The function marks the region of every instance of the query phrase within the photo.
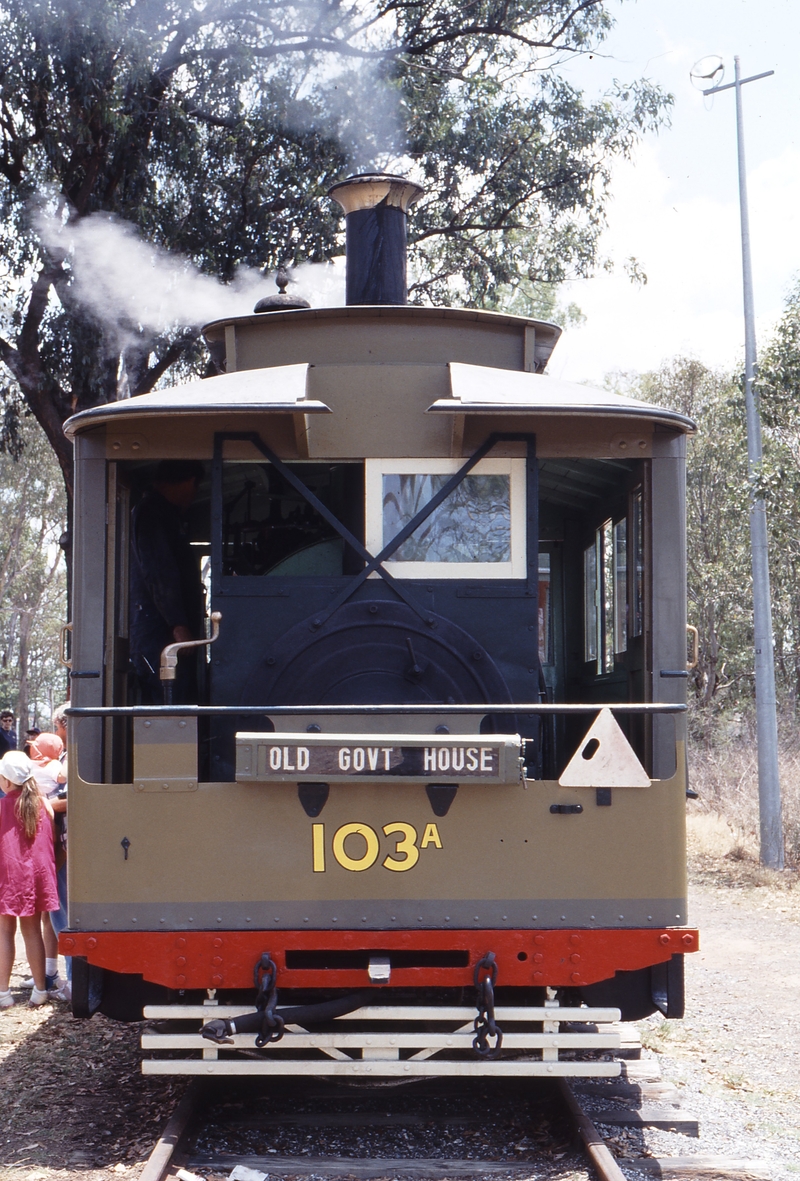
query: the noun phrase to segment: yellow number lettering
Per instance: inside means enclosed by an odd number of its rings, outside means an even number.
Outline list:
[[[401,833],[401,839],[397,841],[395,853],[405,855],[402,861],[390,856],[386,857],[382,863],[385,868],[394,871],[405,871],[411,869],[417,862],[419,858],[419,850],[416,845],[417,835],[416,829],[412,825],[401,822],[396,822],[383,827],[384,834],[388,836],[394,833]]]
[[[350,823],[342,826],[337,830],[333,837],[332,848],[335,859],[345,869],[358,872],[369,869],[378,858],[380,849],[377,833],[368,825],[360,823]],[[362,857],[354,858],[348,855],[345,850],[345,843],[350,836],[360,836],[365,842],[365,851]]]
[[[420,843],[420,849],[426,848],[429,844],[433,844],[435,848],[442,849],[443,847],[437,825],[434,823],[429,823],[426,828]]]
[[[313,873],[321,873],[325,871],[324,824],[320,823],[312,824],[312,851]]]

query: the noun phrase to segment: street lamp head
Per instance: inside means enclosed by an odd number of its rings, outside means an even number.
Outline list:
[[[718,55],[709,55],[698,60],[690,71],[690,78],[693,84],[697,89],[702,90],[717,86],[722,82],[725,67],[722,58]]]

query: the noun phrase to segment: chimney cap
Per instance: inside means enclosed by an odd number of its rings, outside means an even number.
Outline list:
[[[290,280],[289,273],[285,265],[281,264],[276,274],[275,281],[279,290],[279,294],[264,297],[258,301],[254,308],[254,312],[261,313],[284,310],[303,309],[311,308],[309,302],[303,298],[286,294],[286,289]]]
[[[328,195],[340,205],[346,214],[361,210],[370,209],[385,201],[387,205],[400,208],[404,214],[425,192],[424,187],[405,177],[385,173],[371,172],[352,175],[332,186],[328,191]]]

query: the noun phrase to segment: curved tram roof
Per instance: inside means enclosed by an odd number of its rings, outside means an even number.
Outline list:
[[[566,382],[544,375],[453,362],[449,365],[451,396],[434,401],[428,412],[474,415],[501,414],[536,416],[618,417],[627,419],[646,420],[689,434],[695,431],[694,421],[681,414],[652,404],[587,386]],[[226,374],[92,408],[67,419],[64,430],[69,438],[100,424],[117,423],[128,418],[172,417],[176,414],[211,415],[263,412],[294,413],[332,413],[326,403],[306,397],[308,364],[295,364]]]

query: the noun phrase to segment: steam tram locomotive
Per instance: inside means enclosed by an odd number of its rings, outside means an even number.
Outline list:
[[[347,306],[315,310],[283,293],[260,302],[254,314],[211,324],[204,330],[217,376],[82,412],[66,424],[76,453],[76,525],[71,660],[69,917],[60,950],[74,958],[74,1014],[171,1020],[144,1034],[146,1072],[416,1075],[448,1072],[614,1074],[620,1067],[601,1052],[616,1043],[601,1023],[655,1012],[683,1015],[683,955],[698,948],[697,932],[685,925],[686,676],[684,458],[691,421],[669,410],[544,375],[561,330],[549,323],[475,310],[409,306],[405,301],[405,215],[420,189],[404,178],[376,175],[350,177],[331,192],[347,215]],[[131,675],[129,605],[132,512],[164,459],[200,461],[203,476],[187,517],[191,543],[209,595],[207,639],[166,647],[160,662],[166,704],[143,704]],[[195,699],[169,703],[175,672],[196,664]]]

